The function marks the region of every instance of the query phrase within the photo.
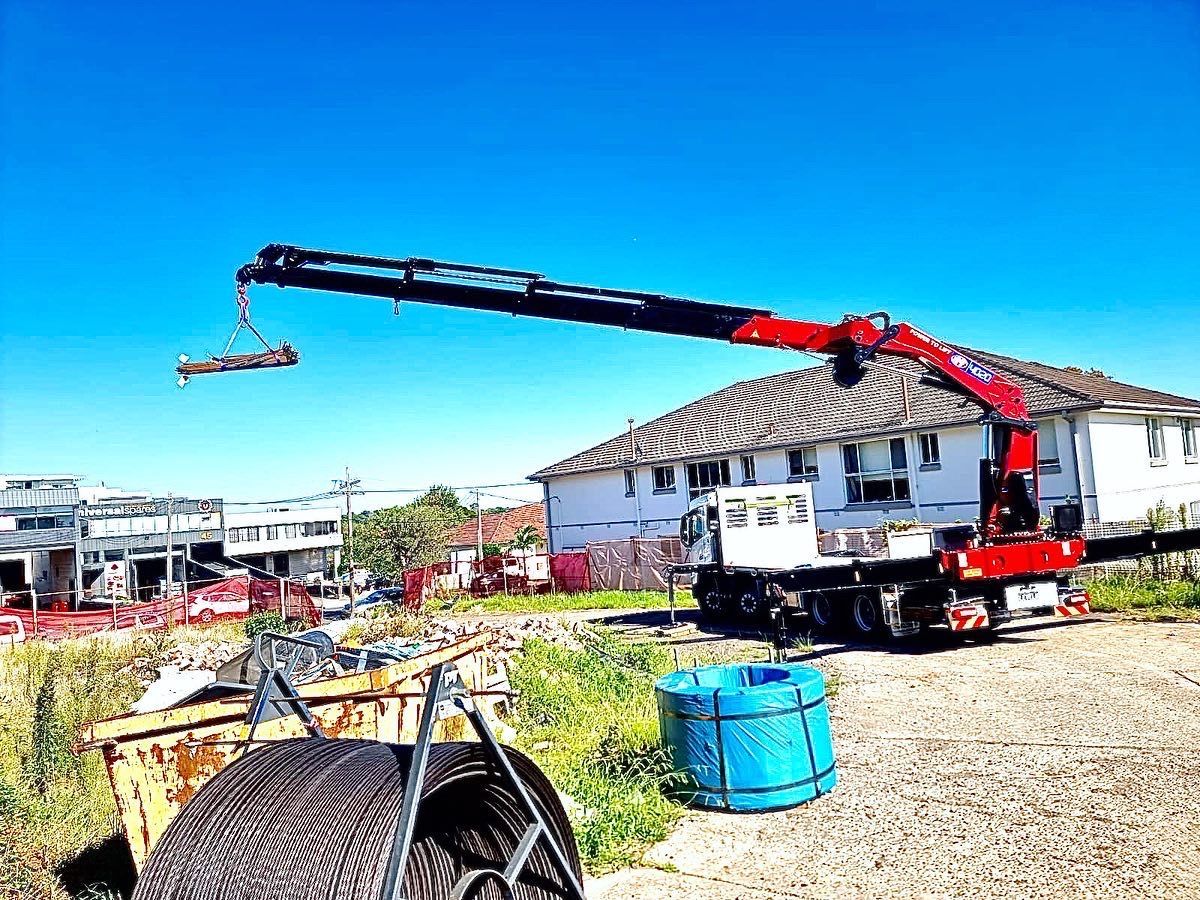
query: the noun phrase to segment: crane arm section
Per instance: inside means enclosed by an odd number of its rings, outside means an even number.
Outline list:
[[[895,356],[917,361],[928,371],[927,381],[966,397],[985,411],[981,422],[989,427],[989,448],[980,474],[981,528],[986,537],[1035,531],[1038,518],[1036,495],[1037,463],[1036,427],[1029,420],[1022,389],[999,373],[908,324],[893,324],[885,313],[846,317],[834,325],[783,318],[760,308],[697,301],[666,295],[555,282],[536,272],[442,262],[421,257],[387,258],[270,244],[235,274],[239,287],[257,283],[387,299],[396,303],[408,301],[615,327],[832,355],[834,380],[849,388],[858,383],[873,356]]]

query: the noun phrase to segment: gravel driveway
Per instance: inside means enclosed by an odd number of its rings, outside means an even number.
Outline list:
[[[937,632],[901,650],[837,644],[817,645],[815,664],[842,679],[832,709],[840,784],[831,794],[801,808],[769,814],[690,813],[669,839],[646,854],[648,866],[611,875],[588,886],[592,900],[719,900],[803,897],[938,898],[942,897],[1153,898],[1200,897],[1200,626],[1092,620],[1043,620],[1004,628],[994,643],[958,646]],[[699,635],[675,638],[685,646]]]

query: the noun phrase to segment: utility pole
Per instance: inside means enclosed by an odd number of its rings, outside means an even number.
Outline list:
[[[638,455],[634,427],[634,418],[630,416],[627,420],[629,432],[633,478],[634,496],[636,510],[637,536],[643,537],[643,524],[638,481],[637,462]]]
[[[354,607],[355,568],[354,557],[354,523],[352,505],[352,495],[356,493],[355,488],[361,483],[361,479],[352,479],[348,465],[345,469],[345,478],[340,481],[334,478],[335,489],[343,492],[345,497],[347,524],[347,551],[349,583],[349,607],[352,614]]]
[[[171,606],[173,599],[173,524],[172,520],[173,506],[173,493],[168,491],[166,505],[166,516],[167,520],[166,527],[166,594],[164,607],[167,611],[167,616],[171,617]]]
[[[480,567],[482,566],[483,552],[483,540],[482,511],[479,488],[476,488],[475,494],[477,513],[477,562]]]

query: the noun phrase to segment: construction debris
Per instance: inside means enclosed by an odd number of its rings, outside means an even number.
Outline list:
[[[211,357],[207,360],[191,362],[184,357],[176,369],[177,374],[186,378],[197,375],[242,370],[290,366],[298,364],[300,357],[298,351],[290,344],[284,341],[277,348],[259,352],[229,355],[221,357]]]

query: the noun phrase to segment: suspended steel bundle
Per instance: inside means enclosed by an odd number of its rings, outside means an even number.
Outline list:
[[[287,741],[250,753],[214,777],[178,814],[148,859],[133,900],[441,900],[464,898],[539,900],[580,897],[581,868],[571,827],[554,788],[532,761],[510,748],[503,751],[548,832],[539,839],[519,791],[482,743],[452,742],[430,745],[406,862],[396,850],[403,842],[403,808],[415,747],[367,741],[313,738]],[[565,876],[548,839],[560,848],[570,876]],[[510,893],[501,875],[507,870],[516,876]]]

